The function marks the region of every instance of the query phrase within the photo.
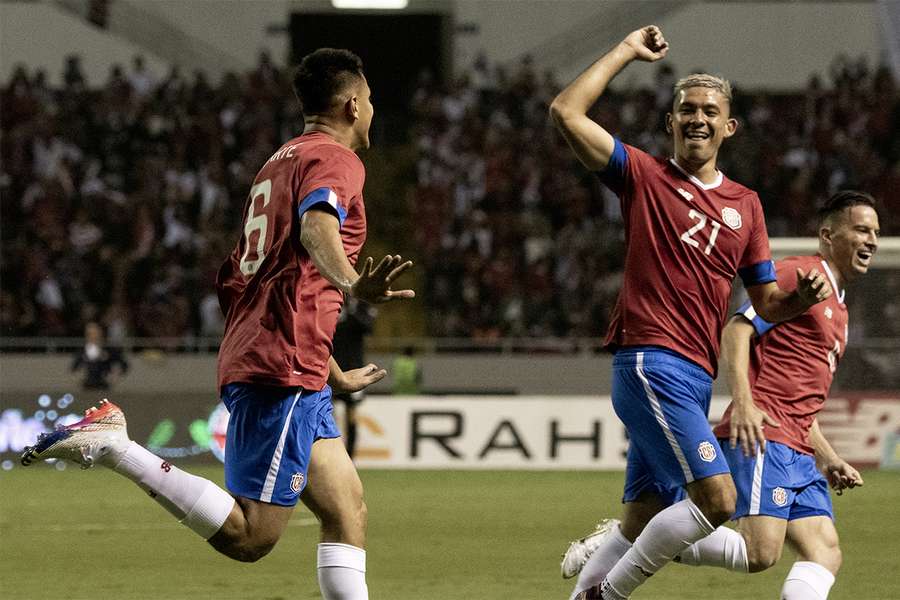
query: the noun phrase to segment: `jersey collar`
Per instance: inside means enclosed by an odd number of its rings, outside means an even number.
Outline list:
[[[692,182],[693,184],[706,191],[714,189],[718,187],[722,184],[724,177],[721,171],[717,170],[717,178],[713,183],[707,184],[704,183],[694,176],[687,173],[676,161],[674,157],[669,159],[670,163]]]
[[[832,271],[827,261],[822,258],[821,262],[828,277],[833,290],[840,304],[844,304],[845,292],[844,288],[839,290],[836,280]]]

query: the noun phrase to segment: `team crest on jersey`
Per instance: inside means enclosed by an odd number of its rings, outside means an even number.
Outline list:
[[[824,314],[826,318],[830,320],[833,316],[833,312],[831,308],[832,307],[826,307],[824,310]]]
[[[716,459],[717,454],[714,445],[708,441],[704,441],[699,444],[698,448],[698,452],[701,458],[705,462],[711,462]]]
[[[785,489],[781,487],[777,487],[773,489],[772,495],[772,499],[774,503],[778,506],[784,506],[787,502],[787,493]]]
[[[688,201],[692,201],[694,197],[691,193],[679,187],[677,190],[678,193]]]
[[[736,209],[729,207],[722,208],[722,217],[725,224],[734,230],[740,229],[742,225],[742,221],[740,213]]]
[[[304,475],[301,473],[294,473],[291,478],[290,486],[291,490],[295,493],[299,493],[302,488],[304,480]]]

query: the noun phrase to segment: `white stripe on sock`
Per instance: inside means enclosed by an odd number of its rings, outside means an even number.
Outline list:
[[[761,495],[761,487],[764,462],[764,456],[758,447],[756,458],[751,493],[751,498],[749,510],[749,515],[758,515],[760,511]]]
[[[293,403],[288,413],[273,456],[262,490],[259,501],[270,502],[273,494],[283,452],[286,436],[290,426],[293,411],[302,393],[301,389],[296,395]]]
[[[663,413],[659,402],[653,391],[651,386],[643,371],[643,366],[644,352],[638,352],[636,370],[638,376],[641,380],[657,421],[660,425],[680,465],[687,483],[691,483],[694,479],[690,467],[667,422]]]

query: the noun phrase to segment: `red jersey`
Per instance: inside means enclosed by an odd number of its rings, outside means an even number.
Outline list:
[[[707,185],[686,173],[672,160],[654,158],[639,149],[615,140],[616,147],[607,169],[599,174],[604,183],[620,198],[625,228],[626,248],[623,285],[616,303],[606,341],[608,347],[656,345],[675,351],[715,376],[721,332],[724,325],[734,278],[739,273],[746,287],[775,280],[763,214],[757,193],[719,174],[717,181]]]
[[[778,286],[785,291],[796,290],[796,268],[800,266],[806,272],[813,268],[826,272],[834,292],[828,299],[813,306],[808,311],[793,319],[773,325],[761,319],[747,302],[738,312],[753,323],[757,335],[753,342],[750,358],[749,380],[754,403],[780,423],[778,428],[765,425],[764,434],[767,440],[782,443],[800,452],[814,454],[808,439],[810,426],[825,401],[838,363],[846,348],[848,331],[848,313],[844,301],[844,292],[839,290],[829,265],[820,255],[785,258],[776,264]],[[729,438],[729,427],[732,405],[728,406],[721,422],[714,430],[718,438]]]
[[[219,270],[217,281],[218,300],[226,318],[224,338],[219,352],[218,385],[241,382],[281,386],[299,386],[309,390],[321,390],[327,382],[333,335],[343,300],[343,294],[320,274],[300,241],[300,218],[305,211],[313,207],[329,210],[339,219],[342,242],[350,263],[355,264],[366,236],[366,220],[362,192],[365,176],[364,167],[356,154],[323,132],[312,132],[290,140],[269,159],[256,176],[244,209],[243,233],[235,249]]]

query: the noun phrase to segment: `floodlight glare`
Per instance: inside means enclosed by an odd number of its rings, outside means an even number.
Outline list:
[[[406,8],[408,4],[408,0],[331,0],[333,7],[340,9],[389,9],[396,10]]]

